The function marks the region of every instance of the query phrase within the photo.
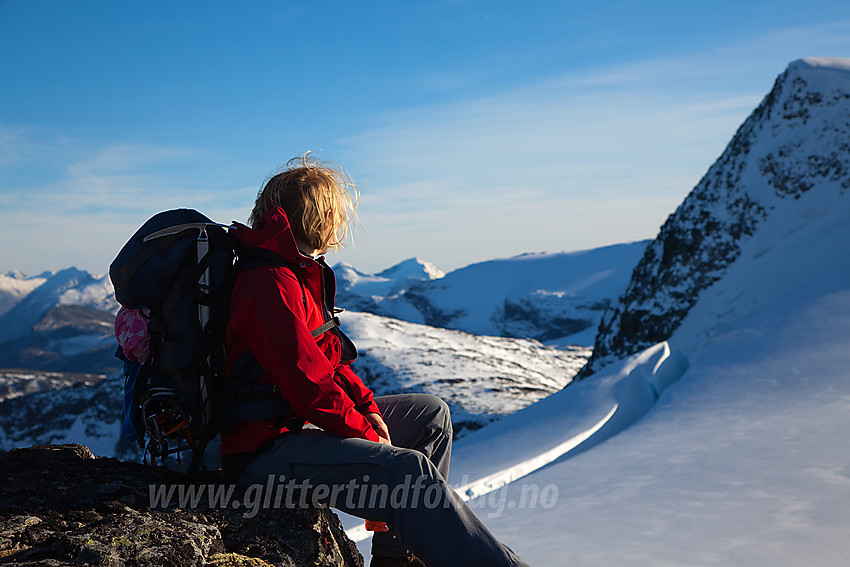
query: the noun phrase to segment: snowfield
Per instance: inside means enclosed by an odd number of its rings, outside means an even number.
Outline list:
[[[492,530],[532,565],[635,565],[838,566],[850,564],[850,461],[850,381],[847,374],[850,367],[850,288],[824,296],[810,298],[776,315],[730,327],[702,350],[680,381],[671,387],[644,419],[590,451],[542,469],[506,487],[477,510]],[[523,485],[557,486],[558,498],[555,507],[511,509],[511,502],[519,502]],[[456,452],[460,457],[468,447],[461,440]],[[529,429],[527,442],[532,442],[535,432]]]
[[[561,349],[544,346],[537,341],[475,335],[396,320],[365,313],[345,312],[341,314],[343,329],[355,339],[359,355],[353,367],[376,395],[412,392],[423,392],[435,395],[446,401],[451,408],[457,437],[464,435],[468,429],[476,429],[504,415],[510,414],[565,387],[586,362],[591,349],[577,346]]]
[[[850,218],[843,196],[824,206],[824,200],[805,196],[794,207],[777,215],[748,246],[726,277],[706,292],[672,339],[605,368],[600,372],[456,442],[450,480],[493,531],[531,565],[710,566],[841,566],[850,564],[850,379]],[[365,556],[369,553],[368,534],[350,517],[344,520]]]

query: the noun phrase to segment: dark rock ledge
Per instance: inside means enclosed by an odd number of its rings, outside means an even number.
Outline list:
[[[254,517],[246,518],[245,509],[211,508],[205,497],[194,508],[160,507],[151,508],[150,485],[185,485],[187,481],[184,475],[162,468],[95,457],[81,444],[41,446],[14,450],[0,457],[0,563],[27,566],[91,565],[100,566],[188,566],[192,565],[237,566],[363,566],[363,559],[353,542],[347,538],[337,517],[328,509],[260,509]],[[209,484],[222,483],[214,473],[204,473],[194,482]]]

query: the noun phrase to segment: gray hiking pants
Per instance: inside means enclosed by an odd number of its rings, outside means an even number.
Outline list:
[[[272,475],[278,483],[291,483],[298,490],[300,502],[327,505],[363,519],[386,522],[391,531],[374,533],[372,552],[374,556],[403,556],[410,551],[431,567],[527,566],[508,548],[499,542],[446,482],[451,450],[452,430],[448,406],[439,398],[421,393],[378,397],[376,401],[390,430],[393,446],[356,438],[344,438],[328,434],[318,428],[285,435],[248,465],[240,478],[240,484],[265,484]]]

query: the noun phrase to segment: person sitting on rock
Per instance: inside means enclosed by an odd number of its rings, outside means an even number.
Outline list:
[[[448,406],[437,397],[420,393],[376,397],[350,367],[357,351],[337,326],[333,305],[335,286],[333,271],[322,258],[327,251],[341,247],[353,226],[357,188],[343,171],[312,158],[309,153],[288,163],[286,169],[270,178],[258,195],[247,226],[235,223],[233,231],[240,244],[250,250],[258,250],[280,261],[239,270],[231,297],[226,331],[227,377],[235,379],[247,359],[257,362],[258,384],[271,384],[270,389],[292,409],[287,417],[257,415],[255,420],[236,422],[220,436],[223,468],[243,485],[297,486],[303,502],[329,506],[366,520],[385,523],[390,530],[373,534],[371,566],[426,565],[431,567],[524,566],[522,560],[497,540],[447,483],[452,441],[452,427]]]

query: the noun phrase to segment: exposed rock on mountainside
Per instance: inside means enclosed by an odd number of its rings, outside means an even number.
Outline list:
[[[811,191],[828,192],[845,195],[850,187],[850,60],[828,59],[807,59],[793,62],[777,79],[772,90],[739,129],[723,153],[680,206],[667,220],[635,269],[627,289],[615,308],[606,313],[601,322],[592,357],[582,375],[589,375],[611,361],[669,338],[695,303],[701,291],[712,285],[739,256],[742,244],[752,237],[775,210]]]
[[[17,450],[0,457],[0,475],[5,480],[0,486],[0,563],[10,562],[22,566],[48,565],[153,566],[171,565],[262,566],[363,566],[363,560],[355,546],[346,536],[335,514],[328,509],[261,509],[253,516],[231,506],[210,506],[206,498],[199,499],[199,505],[191,508],[161,507],[151,501],[151,486],[186,485],[186,477],[163,469],[111,459],[93,457],[86,447],[79,445],[52,445]],[[209,485],[221,482],[215,476],[199,477],[196,482]]]

